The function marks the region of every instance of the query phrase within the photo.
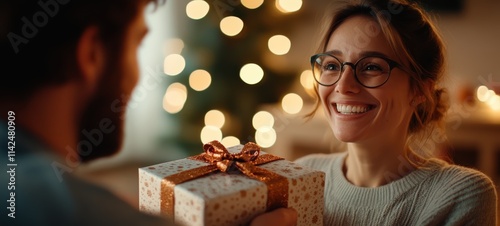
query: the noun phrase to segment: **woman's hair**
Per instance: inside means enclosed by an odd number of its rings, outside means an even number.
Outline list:
[[[334,16],[330,19],[319,46],[318,52],[325,52],[328,44],[331,34],[347,19],[353,16],[367,16],[371,18],[380,26],[380,30],[387,40],[401,62],[409,67],[413,73],[409,73],[410,79],[410,87],[417,96],[421,96],[422,101],[417,106],[410,120],[408,134],[412,136],[426,131],[430,128],[441,127],[444,115],[447,110],[447,104],[443,97],[444,89],[437,86],[444,74],[445,63],[444,50],[444,44],[433,23],[418,5],[401,0],[361,0],[347,3],[338,9]],[[320,104],[318,91],[316,85],[315,90],[317,97],[315,112]]]

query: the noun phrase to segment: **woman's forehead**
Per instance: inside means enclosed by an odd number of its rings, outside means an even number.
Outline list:
[[[325,52],[330,52],[335,53],[336,56],[350,58],[356,57],[357,58],[361,57],[369,53],[380,53],[376,55],[381,55],[395,60],[396,55],[390,45],[378,23],[374,19],[367,16],[358,15],[360,16],[353,16],[348,18],[339,25],[330,36],[329,40],[325,49]]]

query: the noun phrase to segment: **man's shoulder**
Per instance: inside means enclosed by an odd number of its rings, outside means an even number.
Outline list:
[[[98,185],[79,178],[75,173],[73,169],[69,171],[60,171],[53,166],[55,162],[63,164],[65,160],[39,152],[26,150],[27,153],[16,159],[17,166],[13,167],[15,172],[15,188],[9,191],[7,186],[1,189],[1,197],[8,199],[6,195],[15,192],[15,213],[16,219],[6,219],[6,224],[10,222],[23,225],[145,225],[169,225],[164,219],[142,213],[107,189]]]
[[[121,199],[109,190],[98,185],[88,182],[77,177],[68,177],[68,184],[77,213],[75,219],[83,225],[169,225],[167,221],[159,217],[149,215],[138,211],[138,209]]]
[[[1,197],[7,194],[15,199],[12,205],[14,207],[11,212],[15,212],[16,219],[6,219],[7,221],[14,220],[12,223],[23,225],[35,224],[40,225],[58,225],[68,223],[68,219],[72,218],[74,213],[74,209],[71,204],[71,197],[65,183],[57,178],[52,169],[51,164],[53,160],[44,154],[36,153],[26,153],[31,150],[25,150],[20,144],[15,152],[20,154],[13,157],[15,161],[7,166],[7,170],[12,173],[6,174],[13,186],[3,187]]]

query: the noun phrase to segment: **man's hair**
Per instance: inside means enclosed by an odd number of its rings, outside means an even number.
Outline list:
[[[76,55],[75,51],[78,40],[86,28],[94,25],[98,30],[101,41],[106,49],[106,58],[110,64],[115,64],[119,61],[123,45],[126,29],[138,13],[139,6],[148,2],[157,2],[155,0],[25,0],[5,0],[0,3],[0,52],[2,61],[2,80],[0,87],[0,99],[24,98],[30,95],[39,88],[44,86],[61,84],[74,78],[76,70]]]

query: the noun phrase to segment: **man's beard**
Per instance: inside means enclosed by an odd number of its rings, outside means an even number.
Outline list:
[[[78,132],[79,138],[77,145],[77,150],[82,162],[86,162],[98,158],[112,155],[120,151],[123,140],[125,107],[118,109],[112,105],[119,100],[123,100],[122,96],[130,96],[129,92],[122,90],[121,85],[122,77],[126,76],[121,67],[117,66],[108,66],[102,75],[96,91],[82,115]],[[85,150],[83,147],[80,143],[86,143]],[[91,148],[88,147],[91,143]]]

